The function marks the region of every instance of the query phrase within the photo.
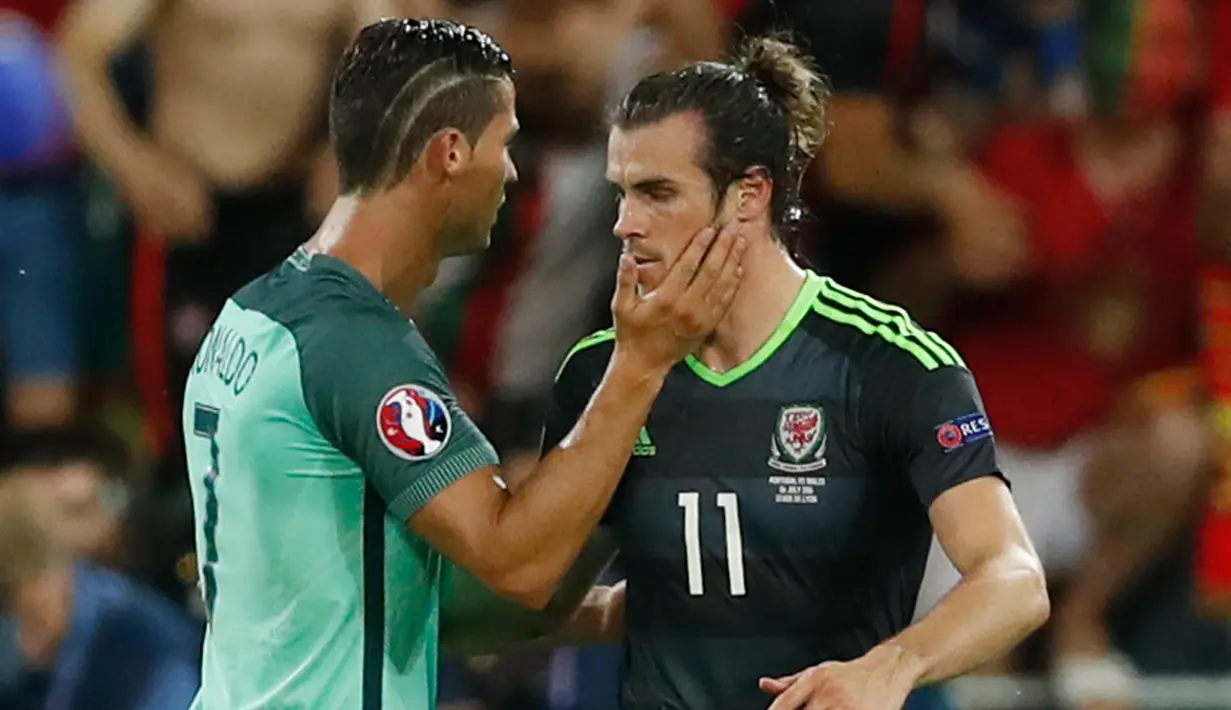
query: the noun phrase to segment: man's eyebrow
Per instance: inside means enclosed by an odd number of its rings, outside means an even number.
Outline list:
[[[632,189],[642,192],[648,192],[673,187],[675,182],[665,177],[658,176],[639,180],[632,185]]]

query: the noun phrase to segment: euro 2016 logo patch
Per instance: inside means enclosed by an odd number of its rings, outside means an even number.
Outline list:
[[[936,439],[946,454],[967,444],[992,437],[993,433],[990,423],[986,415],[976,412],[946,422],[936,428]]]
[[[767,465],[781,471],[795,473],[814,471],[824,468],[828,463],[824,457],[827,443],[826,413],[819,407],[804,405],[793,405],[782,408],[779,413],[776,429],[771,440],[771,456]]]
[[[447,408],[440,396],[425,387],[413,384],[406,384],[392,388],[382,399],[378,408],[376,423],[381,441],[395,455],[407,461],[421,461],[432,458],[444,448],[451,434],[451,419]]]

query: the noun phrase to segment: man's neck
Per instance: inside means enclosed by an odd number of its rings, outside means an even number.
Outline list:
[[[713,335],[698,351],[697,356],[706,366],[717,372],[726,372],[749,360],[772,335],[794,303],[805,280],[805,271],[794,262],[774,237],[766,235],[752,240],[742,262],[743,274],[736,296],[727,314],[719,324]]]
[[[438,253],[436,234],[438,227],[434,219],[422,218],[439,211],[394,206],[377,198],[369,201],[351,197],[341,197],[334,205],[318,230],[307,245],[308,252],[328,254],[347,263],[365,277],[391,302],[409,315],[414,312],[419,296],[435,279],[441,258]],[[406,234],[402,225],[413,225],[417,233]],[[390,214],[391,210],[400,212],[396,217]],[[396,229],[389,229],[392,224],[398,225]]]

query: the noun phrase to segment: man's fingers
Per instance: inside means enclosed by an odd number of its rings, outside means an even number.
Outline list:
[[[746,247],[746,241],[742,238],[737,238],[737,242],[723,265],[721,274],[709,290],[708,294],[704,295],[710,306],[711,315],[715,323],[724,315],[733,301],[742,279],[742,260],[744,251]]]
[[[706,254],[717,235],[717,231],[711,227],[707,227],[693,237],[689,244],[676,262],[671,268],[660,286],[655,290],[658,295],[665,299],[671,299],[681,295],[693,280]]]
[[[635,305],[637,284],[638,280],[635,261],[630,254],[622,254],[619,260],[616,287],[611,309],[615,312],[627,312]]]
[[[734,267],[729,278],[725,277],[711,292],[711,296],[709,300],[710,312],[710,322],[716,326],[726,314],[737,295],[742,277],[742,267]]]
[[[759,681],[759,688],[765,692],[776,695],[783,692],[792,685],[800,677],[801,673],[797,673],[789,676],[777,678],[761,678]]]
[[[794,682],[777,695],[767,710],[798,710],[806,706],[810,698],[811,690],[807,682]]]
[[[729,224],[719,230],[703,259],[691,283],[687,285],[687,293],[696,294],[702,297],[708,293],[723,273],[724,265],[729,261],[737,243],[738,233],[738,226]]]

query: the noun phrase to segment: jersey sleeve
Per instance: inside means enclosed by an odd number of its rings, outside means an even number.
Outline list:
[[[1003,478],[997,458],[993,431],[972,374],[963,367],[948,366],[915,374],[906,392],[900,392],[900,404],[884,403],[887,439],[893,456],[899,458],[920,501],[928,508],[944,492],[965,482],[989,475]]]
[[[409,519],[434,496],[470,472],[498,463],[497,453],[465,412],[459,407],[437,359],[409,321],[383,314],[351,313],[330,339],[312,338],[301,347],[304,397],[322,435],[359,467],[393,513],[403,520]]]

